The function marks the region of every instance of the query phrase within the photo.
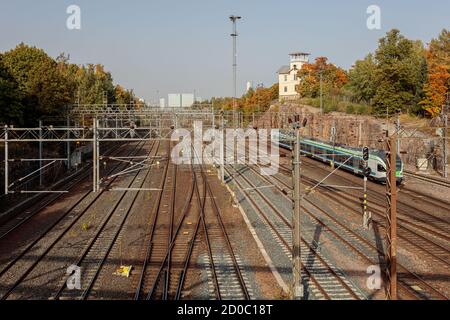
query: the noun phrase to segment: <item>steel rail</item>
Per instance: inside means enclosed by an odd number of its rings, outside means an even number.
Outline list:
[[[77,260],[73,265],[80,266],[80,265],[88,254],[91,249],[95,243],[99,238],[100,234],[101,234],[116,211],[116,210],[120,205],[125,196],[129,192],[123,192],[119,198],[115,203],[112,208],[112,209],[105,219],[104,218],[102,223],[95,233],[94,237],[91,238],[88,244],[85,248],[82,253]],[[56,300],[59,299],[61,295],[66,288],[66,283],[63,283],[62,285],[52,298]],[[132,179],[132,181],[128,183],[128,187],[131,187],[139,176],[139,171]],[[155,143],[153,143],[151,148],[149,154],[151,153]]]
[[[154,235],[159,212],[161,207],[163,193],[164,191],[167,179],[167,175],[170,161],[168,160],[164,169],[163,176],[159,187],[160,191],[157,197],[157,203],[153,211],[152,216],[151,226],[149,239],[148,241],[146,254],[141,268],[141,272],[139,278],[135,293],[134,300],[139,300],[140,298],[142,289],[145,279],[146,270],[150,260],[153,247],[153,239]],[[168,154],[170,154],[170,141],[168,147]]]
[[[309,200],[305,199],[309,203],[332,220],[337,224],[348,232],[357,237],[359,241],[365,244],[369,247],[376,251],[376,253],[384,257],[384,253],[370,243],[365,239],[355,232],[347,227],[325,211]],[[409,275],[416,279],[420,283],[427,287],[439,297],[447,300],[448,298],[436,289],[429,284],[418,275],[410,271],[405,267],[401,264],[398,263],[399,269],[403,270]],[[370,259],[364,255],[365,254],[351,244],[341,236],[328,227],[327,228],[332,232],[335,237],[341,241],[346,244],[358,254],[366,259]],[[411,287],[404,282],[402,287],[412,294],[417,298],[421,298],[418,294],[410,288]],[[317,217],[308,210],[306,208],[302,207],[308,214],[310,216],[317,221],[321,221]],[[285,189],[276,184],[275,187],[281,191]],[[274,178],[280,181],[283,185],[287,185],[281,180]],[[290,198],[284,193],[282,193],[288,200]],[[257,173],[256,169],[253,171]],[[264,179],[266,177],[260,176]],[[373,265],[374,262],[370,260]]]
[[[23,274],[14,283],[0,299],[1,300],[6,300],[13,291],[31,272],[38,264],[50,251],[67,233],[79,220],[88,210],[100,197],[105,191],[103,190],[97,194],[91,202],[69,225],[68,227],[63,230],[50,246],[47,247],[43,254],[41,254]],[[75,209],[86,197],[87,197],[88,193],[84,198],[80,199],[75,205],[71,206],[69,210],[59,218],[52,224],[36,239],[25,248],[21,253],[4,268],[0,272],[0,277],[2,276],[15,264],[33,247],[61,222],[65,218],[69,215],[69,213]],[[116,180],[114,179],[107,184],[110,185]],[[143,148],[143,144],[139,150],[139,151]],[[115,170],[116,168],[111,169]]]
[[[86,300],[91,291],[94,284],[100,273],[100,272],[104,265],[113,247],[116,242],[119,235],[123,228],[128,217],[132,211],[136,203],[136,201],[139,195],[139,192],[136,192],[133,197],[133,199],[129,207],[115,233],[102,259],[99,264],[99,265],[91,279],[88,285],[84,291],[81,297],[82,300]],[[147,169],[145,175],[140,184],[140,188],[142,188],[150,174],[151,170]],[[158,143],[155,154],[157,154],[159,147],[159,143]]]

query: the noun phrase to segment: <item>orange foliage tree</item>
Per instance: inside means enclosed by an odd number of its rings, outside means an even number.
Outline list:
[[[428,80],[424,87],[425,98],[419,103],[433,118],[440,114],[442,107],[445,102],[445,96],[448,91],[449,93],[450,85],[450,32],[444,29],[438,39],[433,39],[430,44],[427,54],[428,72]]]
[[[325,94],[334,96],[339,95],[342,88],[348,81],[348,77],[346,71],[329,62],[328,64],[328,58],[324,57],[317,57],[314,63],[310,64],[311,63],[304,64],[298,74],[301,80],[301,83],[296,90],[304,97],[317,98],[320,94],[320,76],[322,73],[323,89]]]

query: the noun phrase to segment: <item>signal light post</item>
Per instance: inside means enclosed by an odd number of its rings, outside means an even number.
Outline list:
[[[363,168],[364,178],[364,185],[363,192],[364,190],[363,199],[363,209],[364,207],[363,216],[363,225],[365,229],[369,229],[369,228],[371,217],[370,213],[367,211],[368,207],[367,196],[367,185],[368,177],[370,176],[371,170],[368,166],[368,163],[370,154],[369,149],[368,147],[364,147],[363,150],[364,170]]]

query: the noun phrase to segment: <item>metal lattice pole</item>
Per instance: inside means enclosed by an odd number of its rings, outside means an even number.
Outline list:
[[[96,155],[97,153],[96,162],[96,180],[97,186],[96,188],[97,192],[100,191],[100,150],[99,131],[99,121],[96,117],[95,119],[96,123],[96,132],[97,130],[96,137],[97,135],[96,142]]]
[[[386,275],[387,279],[386,292],[386,300],[397,300],[397,196],[396,175],[397,141],[397,134],[395,134],[387,139],[386,163],[387,167],[386,176],[386,196],[387,200],[386,215],[386,236],[387,244],[386,248],[387,252],[386,257]]]
[[[229,17],[232,22],[233,26],[233,33],[231,34],[233,41],[233,90],[234,88],[233,95],[233,126],[236,127],[236,123],[237,95],[237,35],[238,37],[237,30],[236,21],[242,18],[241,17],[233,15]]]
[[[42,120],[39,120],[39,160],[39,168],[42,168],[43,162],[42,163],[43,156],[43,152],[42,133],[42,124],[43,126]],[[42,188],[43,182],[43,174],[41,169],[39,172],[39,184]]]
[[[66,143],[66,147],[67,165],[67,169],[70,170],[71,168],[70,160],[71,154],[71,148],[70,141],[67,141]],[[67,128],[69,128],[70,128],[70,117],[68,116],[67,115],[66,120]],[[67,132],[67,138],[70,138],[70,130],[68,129]],[[42,158],[41,156],[40,158]]]
[[[292,253],[293,263],[293,297],[295,300],[299,300],[303,298],[303,290],[301,272],[301,239],[300,228],[301,194],[301,171],[300,148],[301,139],[300,138],[300,129],[296,129],[296,140],[294,150],[293,166],[294,172],[293,176],[294,194],[293,232],[293,249]]]
[[[92,146],[93,152],[93,192],[97,192],[97,161],[98,157],[97,150],[97,143],[98,137],[97,124],[97,120],[95,117],[93,120],[93,142]]]
[[[443,110],[444,123],[443,142],[443,172],[444,178],[448,178],[448,151],[447,147],[448,133],[448,109],[450,102],[450,95],[448,92],[446,96],[447,97],[445,106],[443,107],[442,112]]]
[[[5,130],[4,137],[5,141],[4,154],[4,184],[5,194],[6,196],[9,192],[8,188],[9,184],[9,171],[8,164],[9,160],[8,155],[8,127],[9,126],[5,125],[4,130]]]

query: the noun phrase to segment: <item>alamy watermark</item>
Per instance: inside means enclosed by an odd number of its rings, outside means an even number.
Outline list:
[[[366,284],[368,289],[371,290],[380,290],[382,285],[382,281],[381,270],[379,266],[377,265],[372,265],[367,268],[367,274],[371,275],[367,278]]]
[[[279,130],[253,129],[229,129],[223,130],[210,128],[204,131],[202,121],[194,121],[193,136],[190,130],[186,129],[177,129],[172,133],[171,140],[177,142],[171,153],[171,158],[173,163],[178,165],[187,164],[224,165],[242,164],[259,166],[261,174],[266,176],[278,173],[279,167]]]
[[[71,5],[67,7],[66,12],[69,16],[66,21],[66,25],[67,29],[72,30],[81,30],[81,8],[77,5]]]
[[[81,290],[81,268],[76,265],[72,265],[67,268],[66,273],[69,276],[66,281],[66,285],[68,290]]]
[[[367,9],[366,13],[370,16],[367,19],[366,25],[369,30],[381,30],[381,8],[377,5],[370,5]]]

